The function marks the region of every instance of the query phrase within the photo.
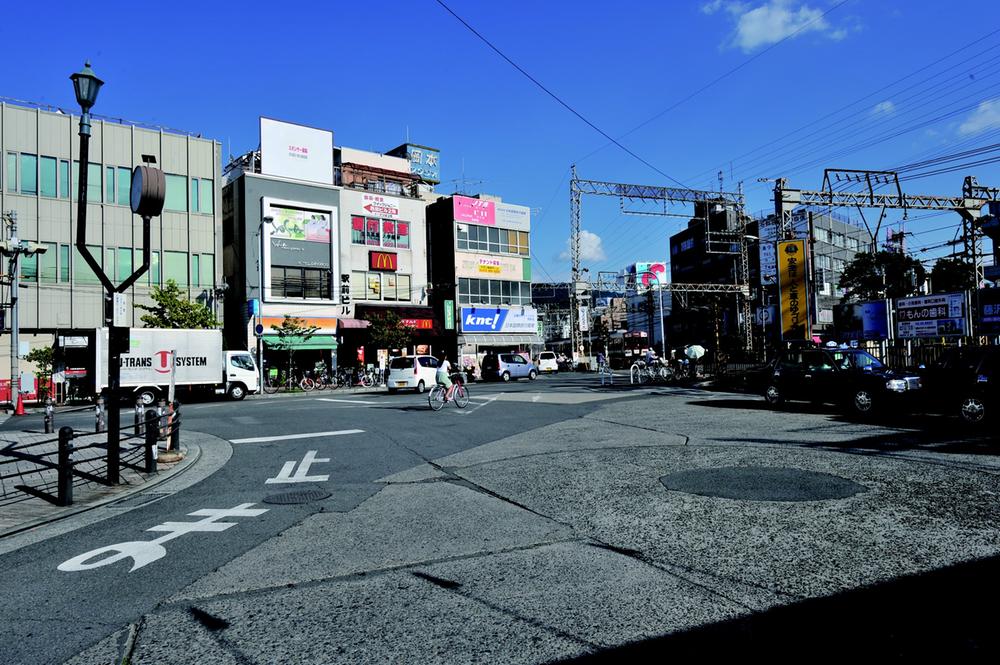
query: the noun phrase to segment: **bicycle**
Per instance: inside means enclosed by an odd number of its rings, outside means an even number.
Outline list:
[[[435,411],[439,411],[443,407],[446,402],[447,389],[444,385],[439,383],[432,387],[428,394],[428,400],[430,408]],[[468,389],[460,379],[454,381],[454,388],[452,394],[452,400],[458,408],[463,409],[469,404],[469,393]]]
[[[293,373],[282,376],[270,376],[265,377],[265,383],[263,389],[266,394],[273,394],[283,388],[289,391],[298,388],[306,392],[311,392],[315,387],[315,382],[307,376],[298,377]]]

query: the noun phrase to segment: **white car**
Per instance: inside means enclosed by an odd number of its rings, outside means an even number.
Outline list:
[[[390,360],[387,386],[389,393],[394,393],[400,389],[414,389],[418,393],[422,393],[436,384],[436,373],[439,363],[435,357],[426,355],[396,357]]]
[[[537,366],[540,373],[558,373],[559,370],[556,353],[549,351],[544,351],[539,354],[537,361]]]

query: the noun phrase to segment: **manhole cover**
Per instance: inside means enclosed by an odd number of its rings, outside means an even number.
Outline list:
[[[299,504],[324,499],[330,497],[331,493],[316,489],[293,491],[266,496],[261,500],[265,503],[274,504]]]
[[[663,476],[659,479],[667,489],[709,497],[758,501],[782,501],[793,502],[843,499],[868,490],[864,486],[845,478],[826,473],[783,467],[760,467],[748,466],[684,470]]]

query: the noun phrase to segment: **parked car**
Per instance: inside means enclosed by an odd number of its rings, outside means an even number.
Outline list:
[[[486,355],[481,364],[481,372],[483,380],[501,380],[508,383],[511,379],[525,378],[534,380],[539,372],[534,364],[518,354],[501,353],[494,355]]]
[[[918,375],[900,373],[890,369],[873,356],[860,349],[826,348],[783,350],[763,375],[764,397],[771,406],[778,406],[787,400],[795,400],[841,404],[857,415],[868,416],[887,408],[908,409],[913,406],[914,396],[921,386],[921,379]]]
[[[549,351],[542,351],[537,358],[537,365],[539,373],[559,373],[559,368],[556,353]]]
[[[435,357],[427,355],[393,357],[389,364],[389,374],[387,382],[388,392],[393,393],[400,389],[414,389],[418,393],[422,393],[436,384],[436,373],[439,363]]]
[[[996,417],[995,412],[1000,401],[1000,347],[979,347],[965,346],[947,350],[932,366],[920,369],[924,387],[923,404],[925,410],[959,416],[963,422],[974,425]]]

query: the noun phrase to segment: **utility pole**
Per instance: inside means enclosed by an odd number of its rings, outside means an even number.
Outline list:
[[[12,210],[3,215],[3,220],[9,225],[9,235],[8,240],[0,243],[0,250],[10,256],[9,265],[11,294],[10,298],[11,320],[11,343],[10,364],[11,370],[10,391],[11,403],[17,416],[23,411],[18,408],[21,389],[20,383],[19,352],[19,273],[20,255],[33,256],[46,252],[46,246],[31,242],[23,242],[19,240],[17,228],[17,212]]]

